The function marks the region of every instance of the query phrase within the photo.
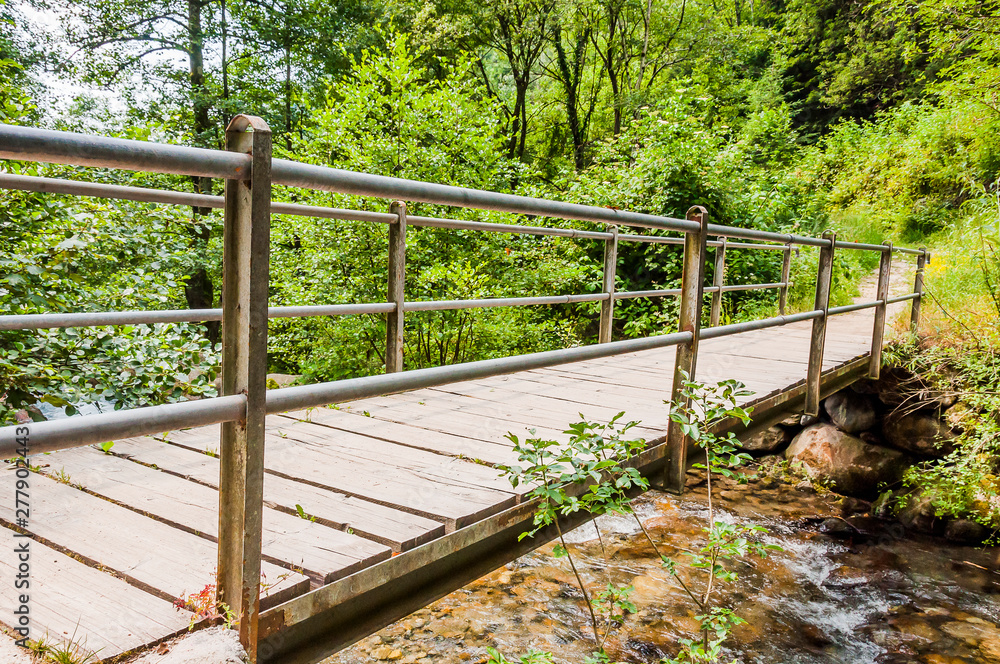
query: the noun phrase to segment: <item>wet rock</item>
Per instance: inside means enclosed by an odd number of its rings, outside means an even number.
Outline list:
[[[988,536],[988,531],[986,527],[974,521],[966,519],[957,519],[948,522],[945,528],[944,536],[949,540],[960,543],[971,544],[981,543]]]
[[[819,525],[818,528],[821,533],[834,537],[841,538],[850,538],[860,533],[852,524],[844,519],[831,517],[823,520]]]
[[[887,442],[897,448],[915,454],[928,457],[942,457],[954,450],[951,442],[954,437],[949,426],[934,413],[927,411],[919,411],[911,413],[892,413],[885,418],[883,425],[883,434]]]
[[[941,633],[926,621],[919,616],[904,616],[891,619],[890,624],[902,634],[910,641],[921,644],[928,644],[936,642],[941,639]]]
[[[952,621],[942,625],[941,630],[956,640],[961,641],[972,647],[976,647],[985,637],[996,636],[1000,636],[995,634],[996,629],[991,630],[988,626],[962,621]]]
[[[858,514],[864,514],[872,511],[872,503],[856,498],[848,496],[843,498],[840,505],[841,514],[846,517]]]
[[[389,661],[401,659],[404,656],[401,650],[392,648],[391,646],[384,645],[375,649],[370,653],[372,658],[381,661]]]
[[[800,632],[807,642],[813,646],[822,648],[832,643],[832,639],[817,626],[810,624],[801,625]]]
[[[790,414],[778,423],[778,425],[783,427],[796,429],[801,427],[801,414]]]
[[[797,491],[803,493],[812,494],[816,493],[816,490],[812,483],[808,480],[803,480],[795,485],[794,488]]]
[[[921,494],[910,495],[903,504],[897,515],[898,519],[907,529],[931,534],[940,533],[942,526],[942,521],[937,516],[930,496]]]
[[[830,396],[822,403],[833,424],[847,433],[858,433],[873,428],[877,421],[877,414],[871,400],[866,396],[849,389],[844,389]]]
[[[820,420],[818,415],[810,415],[802,414],[799,420],[799,425],[803,427],[807,427],[819,422]]]
[[[979,646],[981,655],[989,662],[1000,663],[1000,638],[996,635],[990,635],[980,641]]]
[[[751,436],[745,440],[741,441],[740,446],[743,450],[753,453],[772,453],[786,446],[792,439],[793,433],[784,427],[779,425],[775,425],[770,427]]]
[[[829,485],[839,493],[864,498],[870,498],[876,495],[880,484],[890,484],[898,481],[911,462],[908,456],[897,451],[871,445],[828,424],[820,423],[808,427],[795,437],[784,455],[796,466],[800,466],[814,479]]]

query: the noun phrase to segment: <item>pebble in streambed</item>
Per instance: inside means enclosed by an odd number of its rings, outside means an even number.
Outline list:
[[[957,546],[935,539],[907,535],[897,523],[867,516],[865,502],[769,479],[742,485],[723,479],[714,487],[719,519],[761,524],[769,529],[768,541],[784,548],[767,559],[737,564],[741,579],[734,586],[724,586],[721,601],[749,621],[733,633],[726,655],[742,664],[954,664],[969,662],[1000,664],[1000,569],[995,550]],[[405,663],[485,662],[487,645],[513,658],[532,649],[553,652],[556,663],[581,664],[594,647],[588,617],[567,560],[553,558],[550,543],[327,659],[326,664],[383,661]],[[697,634],[696,610],[676,582],[666,574],[633,519],[607,516],[600,521],[608,565],[592,525],[584,526],[566,536],[591,589],[611,582],[633,585],[637,611],[610,635],[605,646],[614,661],[653,662],[677,652],[679,639]],[[707,491],[697,480],[682,499],[651,490],[635,502],[636,511],[664,554],[683,562],[683,553],[703,542]],[[698,585],[698,576],[684,572],[685,580]]]

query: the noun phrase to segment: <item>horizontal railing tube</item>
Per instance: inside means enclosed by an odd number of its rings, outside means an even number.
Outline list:
[[[618,236],[620,241],[628,241],[646,243],[652,243],[678,245],[684,245],[684,237],[679,238],[648,235],[622,234]]]
[[[640,351],[673,346],[692,339],[691,332],[677,333],[510,357],[350,379],[311,385],[289,387],[268,392],[267,413],[274,413],[338,403],[353,400],[505,374]]]
[[[490,232],[520,234],[574,238],[599,239],[604,240],[612,238],[610,233],[562,228],[553,228],[497,223],[481,222],[413,216],[408,216],[408,221],[411,225],[415,226],[461,230],[470,230]]]
[[[769,250],[784,251],[786,247],[784,244],[779,245],[735,242],[727,242],[727,250],[731,248],[749,250]]]
[[[615,300],[622,299],[643,298],[650,297],[676,296],[681,294],[681,289],[665,289],[663,290],[624,291],[614,293]]]
[[[723,226],[715,224],[709,224],[708,233],[715,236],[726,237],[734,237],[752,240],[759,240],[823,247],[829,246],[830,240],[790,234],[784,234],[758,230]]]
[[[848,249],[861,250],[876,251],[880,253],[887,251],[886,245],[867,244],[849,241],[836,240],[836,248],[841,249]]]
[[[818,318],[822,316],[823,312],[819,310],[800,313],[732,324],[728,325],[702,329],[700,339],[709,339],[723,337],[744,332],[779,326]]]
[[[602,301],[608,299],[608,294],[604,293],[590,294],[530,297],[460,300],[422,301],[407,301],[404,305],[404,311],[434,311],[513,306],[544,305]]]
[[[913,249],[901,247],[894,247],[893,251],[903,254],[916,255],[920,255],[924,252],[919,249]]]
[[[11,125],[0,124],[0,158],[6,159],[120,169],[133,171],[235,179],[244,179],[250,176],[251,162],[249,155],[209,149],[105,137]]]
[[[688,220],[550,200],[354,172],[285,160],[273,160],[272,167],[273,183],[311,189],[390,199],[401,199],[445,205],[685,232],[698,232],[697,226]],[[226,151],[121,139],[9,125],[0,125],[0,158],[51,163],[233,179],[247,179],[251,166],[249,156]],[[823,247],[830,245],[827,239],[710,224],[707,231],[715,236]],[[881,246],[847,243],[840,246],[863,249]],[[897,248],[900,253],[919,255],[921,251]],[[274,210],[282,214],[305,213],[302,205],[298,212]],[[639,240],[639,236],[621,236],[623,240]],[[328,211],[323,216],[335,217],[336,212]]]
[[[785,283],[781,282],[776,283],[754,284],[744,284],[726,285],[722,286],[722,292],[758,290],[780,288],[786,285]],[[731,248],[731,244],[726,246]]]
[[[89,182],[0,173],[0,188],[24,191],[84,196],[100,198],[207,208],[221,208],[224,200],[219,196],[137,187],[113,185]]]
[[[272,162],[272,174],[274,183],[309,189],[336,192],[351,195],[398,199],[442,205],[500,211],[512,213],[636,226],[688,232],[696,230],[695,225],[685,220],[594,206],[532,198],[528,197],[362,173],[277,159]]]
[[[859,303],[848,305],[844,305],[837,307],[829,308],[828,315],[834,315],[846,313],[863,310],[879,306],[884,303],[879,299],[878,301]]]
[[[908,294],[890,298],[886,302],[887,305],[911,300],[915,299],[921,295],[917,293]]]
[[[222,309],[191,309],[186,310],[134,311],[113,312],[37,314],[0,316],[0,331],[78,327],[114,326],[182,322],[222,321]],[[268,318],[285,318],[353,315],[387,313],[395,310],[394,303],[360,303],[356,304],[345,304],[269,307]]]
[[[5,459],[20,455],[19,450],[25,441],[29,455],[31,455],[133,437],[155,434],[179,429],[239,420],[245,417],[247,399],[245,395],[228,396],[117,411],[9,426],[0,428],[0,457]]]

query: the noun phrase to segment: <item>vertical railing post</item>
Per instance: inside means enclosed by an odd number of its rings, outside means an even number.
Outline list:
[[[404,329],[404,301],[407,210],[406,202],[398,201],[391,204],[390,213],[396,215],[397,219],[389,225],[388,272],[388,301],[395,304],[395,310],[387,314],[385,369],[386,373],[403,371]]]
[[[814,309],[823,311],[822,316],[813,319],[806,386],[805,414],[817,415],[819,411],[821,388],[821,380],[832,278],[836,234],[828,230],[823,235],[824,239],[829,240],[829,245],[821,247],[818,266]]]
[[[606,343],[612,341],[614,303],[618,242],[618,226],[610,226],[609,231],[612,237],[605,240],[603,269],[603,291],[607,298],[601,302],[599,326],[599,343]]]
[[[263,471],[266,388],[271,170],[271,131],[261,118],[238,114],[226,129],[227,150],[252,155],[252,168],[247,180],[226,180],[222,300],[222,395],[246,394],[247,406],[245,420],[223,423],[221,429],[219,535],[218,542],[217,601],[227,606],[237,619],[240,639],[251,661],[256,662],[258,625],[263,497]]]
[[[701,223],[701,232],[690,232],[685,235],[680,310],[679,332],[692,332],[692,340],[676,346],[675,367],[670,401],[676,405],[682,398],[684,379],[694,379],[695,375],[704,291],[704,269],[706,254],[708,215],[707,210],[700,206],[694,206],[687,211],[686,219]],[[663,484],[666,490],[678,494],[683,492],[686,476],[688,438],[672,420],[668,425],[666,440],[666,461]]]
[[[715,248],[714,282],[713,286],[718,289],[713,292],[711,307],[710,325],[714,327],[719,325],[721,314],[722,294],[722,288],[725,282],[725,257],[727,245],[727,238],[721,238],[721,245]]]
[[[786,312],[788,292],[789,287],[792,249],[792,245],[790,242],[784,246],[781,278],[782,285],[779,292],[779,315],[785,316]]]
[[[892,243],[886,243],[880,258],[876,299],[881,302],[876,308],[872,339],[868,378],[873,379],[878,379],[880,375],[881,359],[887,313],[893,247]]]
[[[911,334],[916,335],[919,331],[922,299],[924,288],[924,274],[925,266],[928,261],[929,255],[925,248],[921,248],[921,252],[917,257],[913,292],[918,295],[912,300],[911,311],[911,317],[910,328]]]

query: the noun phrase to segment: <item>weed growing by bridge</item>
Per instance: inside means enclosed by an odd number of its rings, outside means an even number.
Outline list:
[[[566,430],[568,442],[530,438],[523,440],[508,433],[521,464],[502,467],[512,485],[535,484],[526,497],[537,501],[532,530],[521,534],[521,539],[534,536],[544,528],[553,527],[559,540],[553,555],[567,559],[588,610],[595,649],[585,664],[609,664],[612,660],[604,648],[611,633],[625,624],[627,616],[638,611],[630,597],[635,587],[607,582],[601,590],[589,590],[558,520],[582,512],[592,518],[612,513],[633,518],[664,568],[697,608],[702,637],[680,640],[681,651],[673,658],[661,660],[665,664],[719,662],[723,645],[734,627],[746,622],[718,600],[720,584],[735,584],[739,575],[727,563],[753,556],[763,558],[779,547],[761,542],[764,527],[717,521],[711,493],[713,475],[739,479],[738,469],[752,459],[740,450],[734,433],[718,434],[714,430],[724,421],[735,419],[747,424],[751,414],[736,401],[751,394],[740,381],[730,380],[711,385],[685,379],[683,390],[677,402],[668,404],[670,419],[705,452],[705,463],[694,464],[707,473],[708,507],[705,544],[681,562],[663,555],[632,506],[630,497],[649,488],[649,482],[635,467],[647,443],[627,436],[639,422],[625,422],[623,411],[606,424],[587,421],[583,416]],[[523,664],[541,664],[552,661],[550,653],[530,651],[519,660]],[[509,660],[495,649],[489,649],[489,664],[508,664]],[[608,555],[598,521],[593,521],[606,563]]]

